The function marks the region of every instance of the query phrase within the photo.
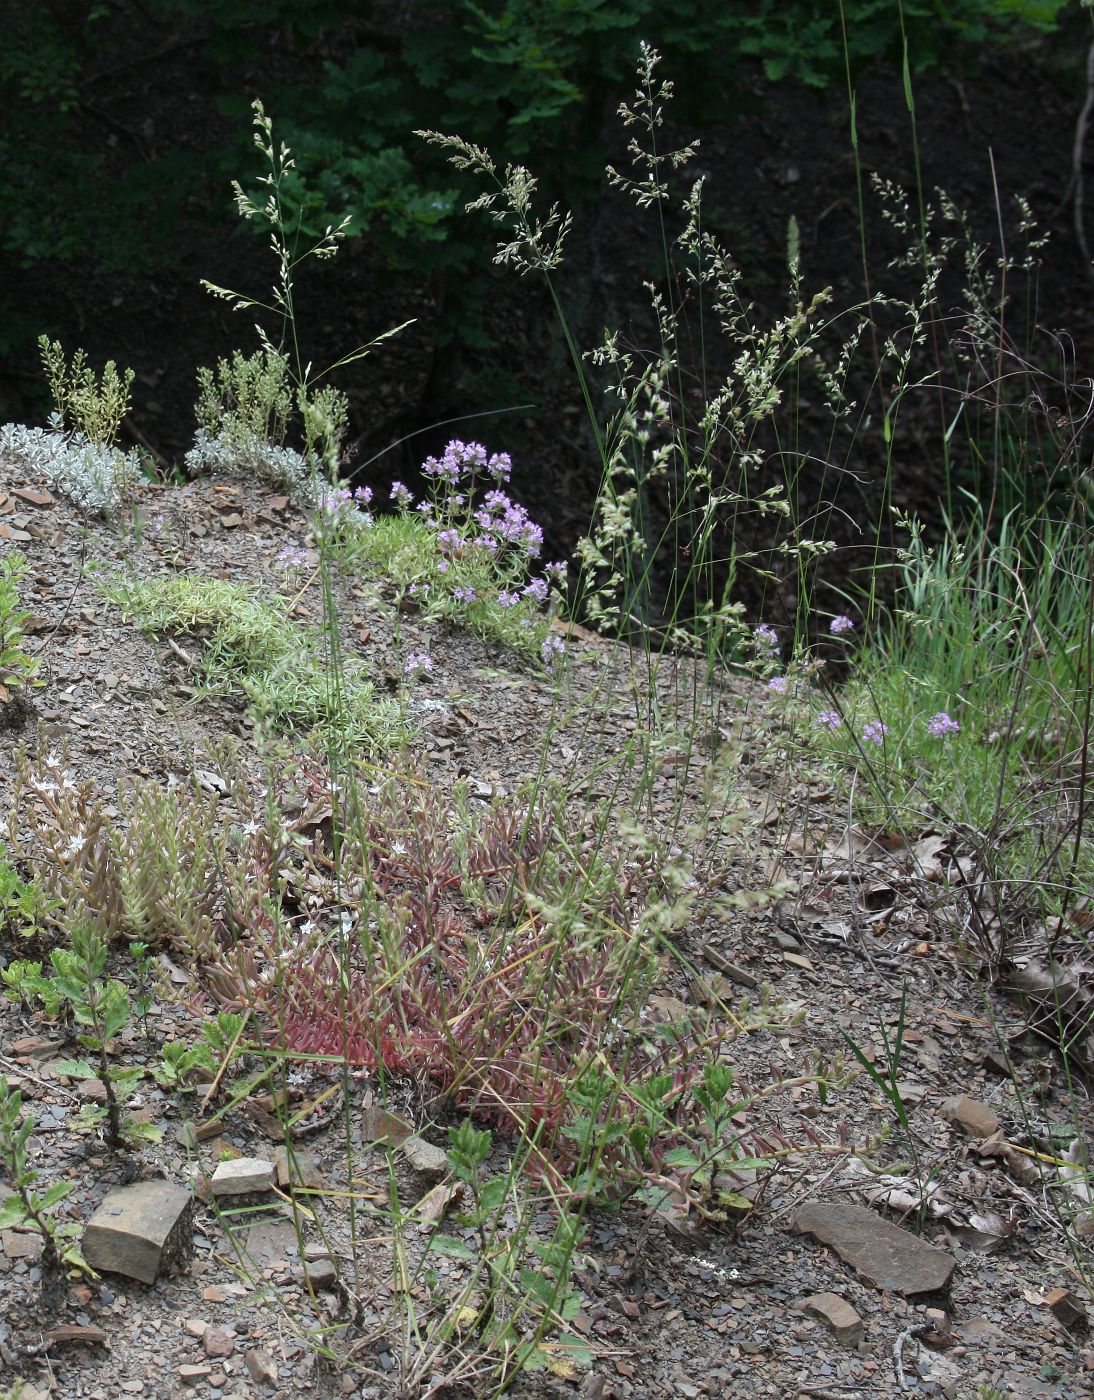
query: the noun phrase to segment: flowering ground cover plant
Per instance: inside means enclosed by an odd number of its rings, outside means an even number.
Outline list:
[[[428,457],[422,466],[426,494],[419,500],[403,482],[394,482],[389,495],[396,514],[371,518],[367,530],[334,531],[336,553],[349,565],[371,564],[392,579],[401,600],[428,615],[465,626],[475,634],[538,656],[546,666],[553,666],[564,653],[563,641],[548,630],[564,599],[567,573],[564,563],[538,564],[543,548],[543,531],[506,491],[513,467],[508,453],[489,453],[481,443],[451,440],[440,457]],[[372,495],[364,487],[363,505],[370,506]],[[343,488],[339,499],[349,500],[348,488]]]

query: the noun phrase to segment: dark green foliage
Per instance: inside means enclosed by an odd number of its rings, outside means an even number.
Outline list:
[[[820,85],[844,79],[844,45],[840,5],[803,0],[575,0],[451,0],[395,5],[363,0],[125,0],[79,5],[43,0],[19,8],[6,27],[0,58],[0,106],[6,115],[0,138],[0,248],[23,264],[85,260],[105,273],[162,266],[183,212],[204,208],[217,221],[231,217],[230,178],[240,173],[242,148],[249,147],[249,102],[260,96],[299,163],[283,191],[286,211],[312,239],[348,212],[355,237],[367,236],[391,267],[437,280],[452,332],[474,336],[466,311],[477,299],[467,274],[476,261],[474,230],[461,218],[467,185],[411,134],[418,127],[454,133],[489,148],[500,162],[519,161],[545,173],[543,196],[578,204],[598,192],[604,159],[601,142],[628,84],[640,39],[662,51],[665,77],[678,80],[677,118],[693,128],[733,110],[748,64],[760,60],[768,77]],[[854,68],[876,58],[901,64],[905,30],[912,72],[1032,27],[1052,28],[1065,0],[902,0],[843,0],[847,53]],[[178,104],[178,128],[146,138],[132,107],[151,79],[220,97]],[[0,334],[0,352],[11,352],[19,328]]]

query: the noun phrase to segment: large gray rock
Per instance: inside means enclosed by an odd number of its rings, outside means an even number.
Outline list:
[[[191,1197],[189,1191],[162,1180],[141,1182],[112,1191],[103,1201],[88,1223],[82,1242],[83,1255],[91,1267],[99,1271],[114,1272],[150,1284],[163,1271],[181,1262],[190,1252],[192,1245]]]
[[[908,1296],[939,1292],[948,1286],[956,1263],[951,1255],[881,1218],[875,1212],[859,1206],[812,1201],[804,1204],[797,1212],[793,1226],[796,1232],[810,1234],[832,1249],[861,1276],[878,1287]]]

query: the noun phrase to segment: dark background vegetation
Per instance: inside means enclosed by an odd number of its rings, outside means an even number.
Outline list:
[[[381,490],[454,433],[514,452],[514,490],[546,524],[551,555],[566,553],[586,526],[600,474],[577,388],[541,282],[492,268],[493,226],[462,208],[479,190],[412,134],[420,126],[456,133],[538,173],[545,206],[556,199],[575,210],[575,230],[557,286],[579,343],[590,348],[610,325],[639,345],[650,344],[641,282],[664,275],[657,226],[603,184],[604,161],[624,159],[616,106],[631,93],[639,39],[654,43],[678,89],[667,142],[701,138],[700,152],[678,187],[707,174],[707,221],[740,263],[748,293],[768,315],[786,311],[786,227],[793,214],[801,227],[805,290],[832,285],[836,306],[860,301],[865,289],[847,89],[854,89],[861,164],[913,189],[918,175],[903,73],[906,54],[925,191],[944,186],[986,241],[997,237],[997,202],[1021,192],[1055,237],[1011,327],[1025,345],[1036,322],[1068,330],[1081,357],[1091,346],[1088,269],[1073,234],[1072,142],[1083,98],[1091,13],[1074,0],[726,0],[715,6],[695,0],[342,0],[42,0],[32,5],[3,0],[4,40],[0,57],[0,418],[41,423],[49,409],[34,344],[41,332],[137,371],[125,433],[174,467],[193,439],[194,368],[256,342],[251,320],[200,290],[200,277],[265,297],[274,270],[263,231],[238,221],[228,182],[236,176],[254,193],[263,164],[251,141],[250,102],[257,95],[298,160],[289,200],[305,238],[351,213],[353,234],[335,260],[307,270],[298,289],[304,352],[319,367],[408,316],[415,326],[336,380],[350,396],[356,469]],[[804,441],[839,508],[818,524],[852,531],[877,516],[873,485],[883,452],[867,421],[841,446],[818,416],[815,442]],[[918,437],[914,418],[893,464],[897,502],[937,514],[941,470],[929,438],[938,410],[927,403]],[[867,194],[866,249],[876,280],[899,245]],[[812,432],[807,394],[800,422]]]

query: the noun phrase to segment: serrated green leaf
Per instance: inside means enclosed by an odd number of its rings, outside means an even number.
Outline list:
[[[51,1066],[54,1070],[71,1078],[81,1081],[93,1080],[97,1078],[97,1071],[87,1059],[74,1060],[70,1059],[56,1062]]]

